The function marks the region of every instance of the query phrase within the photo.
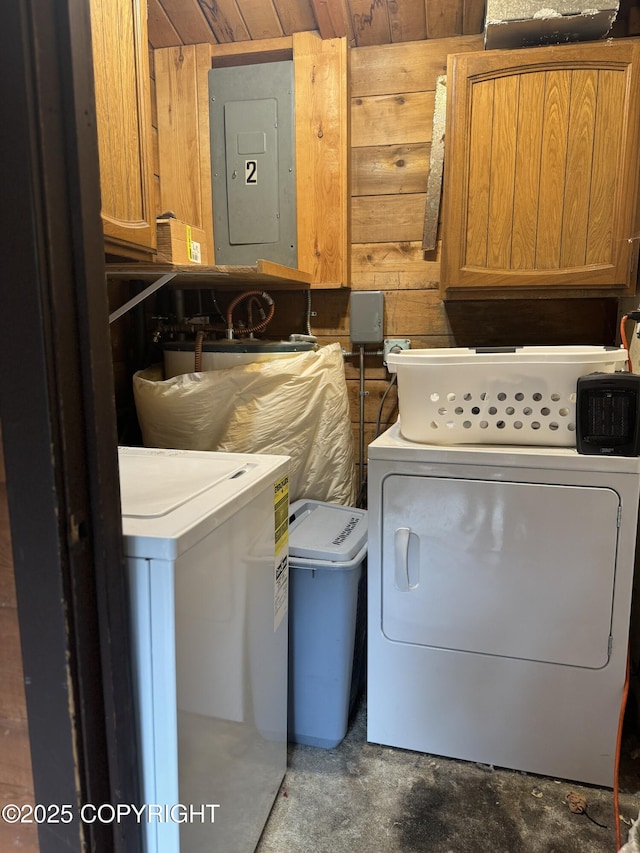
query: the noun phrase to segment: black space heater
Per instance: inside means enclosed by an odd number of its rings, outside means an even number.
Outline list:
[[[582,454],[624,456],[640,456],[640,374],[622,373],[603,373],[597,372],[580,377],[577,382],[576,425],[577,451]]]

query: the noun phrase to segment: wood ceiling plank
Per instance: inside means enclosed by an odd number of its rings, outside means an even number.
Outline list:
[[[251,37],[235,0],[198,0],[200,6],[207,21],[219,43],[227,43],[239,41],[249,41]]]
[[[158,0],[148,0],[148,16],[147,20],[148,38],[150,45],[154,48],[177,46],[181,45],[182,41]]]
[[[197,0],[159,0],[161,6],[172,25],[184,44],[194,44],[210,42],[217,43],[216,38]]]
[[[426,6],[426,26],[428,39],[435,39],[449,37],[462,34],[463,16],[463,0],[437,0],[425,0]]]
[[[387,4],[391,31],[391,42],[397,42],[417,41],[426,39],[426,14],[424,0],[388,0]]]
[[[382,0],[348,0],[354,32],[356,46],[387,44],[391,42],[391,33],[389,17],[386,2]]]
[[[275,8],[283,31],[285,35],[290,35],[294,32],[311,31],[317,29],[317,25],[312,6],[311,0],[274,0]]]
[[[251,39],[257,40],[268,38],[276,38],[283,35],[283,31],[273,3],[269,0],[238,0],[238,6],[247,28]]]
[[[345,0],[311,0],[314,15],[318,31],[323,39],[347,37],[352,47],[355,43],[351,21],[351,13]]]

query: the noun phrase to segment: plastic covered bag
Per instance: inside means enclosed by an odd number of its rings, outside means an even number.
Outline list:
[[[185,374],[164,381],[160,365],[136,373],[133,378],[135,404],[145,446],[197,450],[277,454],[291,455],[290,484],[290,501],[303,498],[354,506],[356,494],[353,442],[341,345],[337,343],[284,359],[238,366],[227,369]]]
[[[628,834],[628,841],[620,848],[619,853],[640,853],[640,812],[638,818],[633,822]]]

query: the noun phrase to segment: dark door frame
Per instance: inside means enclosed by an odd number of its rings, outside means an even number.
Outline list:
[[[2,80],[0,147],[1,204],[0,213],[0,406],[30,740],[36,802],[46,806],[68,804],[75,810],[72,822],[39,823],[40,853],[93,850],[99,853],[140,851],[139,828],[134,822],[81,822],[78,809],[85,803],[138,803],[137,757],[128,644],[128,607],[120,512],[116,425],[105,278],[88,0],[4,0],[0,33]]]

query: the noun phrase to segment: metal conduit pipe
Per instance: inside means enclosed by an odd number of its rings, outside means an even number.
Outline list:
[[[236,306],[246,299],[253,297],[259,297],[263,299],[269,307],[268,312],[264,320],[251,326],[242,329],[242,334],[250,334],[264,329],[272,319],[275,312],[275,305],[273,299],[268,293],[258,290],[251,290],[243,293],[232,300],[227,309],[226,316],[227,327],[226,330],[226,336],[229,340],[233,339],[233,312]]]
[[[342,353],[344,358],[359,357],[361,352],[357,351],[347,351],[343,349]],[[372,355],[377,356],[384,356],[384,350],[365,350],[363,355],[368,356]]]
[[[365,456],[364,445],[364,420],[365,398],[366,394],[365,387],[364,346],[359,346],[359,371],[360,375],[359,380],[359,479],[359,486],[358,495],[360,503],[363,497],[363,490],[365,481],[364,472],[364,460]]]
[[[313,336],[311,326],[311,291],[307,289],[306,294],[306,306],[305,329],[307,336]]]
[[[384,350],[365,350],[364,346],[359,346],[358,351],[347,351],[343,349],[343,358],[359,357],[359,451],[358,455],[359,471],[359,483],[357,504],[361,507],[364,497],[364,489],[365,481],[364,470],[365,458],[364,419],[365,399],[368,393],[365,389],[365,375],[364,358],[369,355],[384,356]],[[383,404],[392,383],[384,394],[381,404]]]
[[[202,346],[204,338],[204,331],[199,331],[196,336],[195,342],[194,353],[194,372],[200,372],[202,368]]]

